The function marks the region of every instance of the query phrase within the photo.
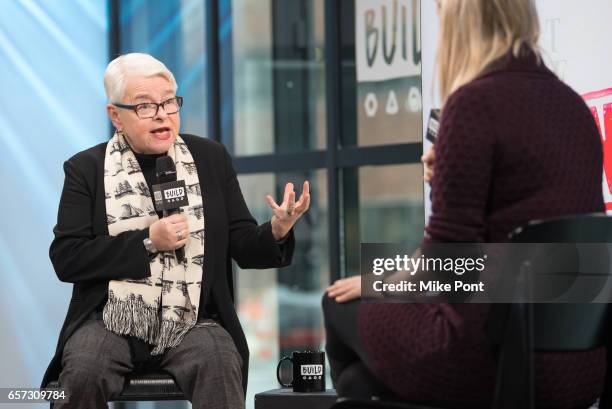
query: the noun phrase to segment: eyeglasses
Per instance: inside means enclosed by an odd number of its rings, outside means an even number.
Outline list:
[[[119,108],[133,110],[140,119],[145,119],[154,118],[158,112],[160,107],[163,107],[165,113],[169,115],[177,113],[181,108],[183,101],[183,97],[177,96],[159,103],[143,103],[134,105],[130,105],[115,103],[113,105]]]

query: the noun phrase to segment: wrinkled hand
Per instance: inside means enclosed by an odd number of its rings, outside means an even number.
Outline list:
[[[431,146],[429,150],[421,157],[421,161],[424,165],[424,178],[425,182],[430,183],[433,178],[434,174],[435,152],[434,146]]]
[[[266,200],[273,211],[273,215],[271,220],[272,230],[272,234],[277,241],[285,237],[300,217],[308,210],[310,203],[309,182],[305,181],[303,185],[303,190],[298,201],[295,201],[294,185],[291,183],[286,183],[284,194],[283,201],[279,206],[270,195],[266,195]]]
[[[186,244],[189,236],[189,228],[186,216],[182,214],[176,214],[162,218],[151,225],[149,229],[149,237],[155,246],[160,251],[170,251],[178,249]]]
[[[336,281],[330,286],[326,290],[328,296],[335,299],[335,301],[341,303],[356,299],[361,297],[361,276],[357,275],[346,278],[340,279]]]

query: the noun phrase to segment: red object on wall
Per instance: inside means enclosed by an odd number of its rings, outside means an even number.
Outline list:
[[[604,118],[605,140],[602,140],[603,145],[604,157],[604,168],[606,176],[608,187],[612,194],[612,102],[604,104],[603,106]],[[602,133],[600,127],[600,134]]]
[[[595,106],[591,106],[590,109],[593,116],[597,125],[597,127],[601,136],[602,140],[602,144],[603,142],[603,136],[600,124],[599,117],[597,112],[597,108]]]
[[[603,148],[604,160],[604,170],[607,187],[607,192],[604,192],[604,197],[606,200],[606,209],[612,212],[612,201],[609,200],[612,193],[612,88],[608,88],[601,90],[587,93],[582,95],[589,107],[593,116],[600,134]],[[603,117],[600,115],[603,111]]]

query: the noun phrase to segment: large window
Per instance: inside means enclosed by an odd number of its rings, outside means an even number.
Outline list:
[[[264,199],[265,192],[277,192],[289,180],[300,186],[305,178],[310,181],[313,194],[310,211],[303,217],[295,229],[296,245],[293,264],[287,268],[259,271],[237,269],[237,289],[238,313],[246,335],[250,350],[249,395],[275,387],[276,379],[274,375],[279,356],[289,355],[294,351],[321,347],[323,340],[323,327],[320,307],[321,293],[329,281],[327,222],[328,207],[326,193],[327,179],[325,170],[246,174],[239,177],[241,188],[255,218],[262,221],[270,218],[270,210]]]
[[[326,136],[324,32],[324,0],[232,0],[232,77],[233,93],[221,94],[222,99],[233,98],[233,135],[224,130],[224,140],[231,147],[245,198],[260,221],[270,218],[271,212],[264,200],[265,193],[281,198],[285,183],[293,182],[300,191],[304,180],[310,180],[312,198],[311,209],[294,229],[297,241],[293,265],[278,270],[258,271],[237,270],[238,310],[251,350],[251,366],[247,401],[250,405],[255,393],[276,387],[275,368],[279,358],[296,350],[323,348],[324,335],[320,304],[322,291],[330,281],[328,230],[328,175],[325,168],[311,159],[324,156],[327,140]]]
[[[392,15],[394,1],[272,0],[232,0],[232,67],[222,65],[221,73],[231,72],[232,87],[221,93],[221,107],[231,103],[232,127],[222,129],[223,140],[232,150],[236,167],[249,205],[265,220],[271,216],[262,196],[272,191],[279,198],[285,183],[292,180],[298,188],[306,177],[311,181],[312,209],[296,228],[297,246],[293,265],[285,269],[264,272],[238,271],[238,308],[251,348],[250,394],[277,387],[274,370],[278,358],[295,350],[324,348],[320,303],[325,287],[337,278],[358,273],[360,242],[402,242],[415,246],[420,242],[423,230],[423,196],[422,169],[419,163],[422,129],[419,24],[419,1],[401,1],[396,14]],[[356,22],[370,12],[375,15],[368,30],[379,29],[378,42],[383,40],[382,30],[388,30],[388,44],[378,44],[379,52],[393,42],[402,44],[399,32],[404,34],[409,73],[371,79],[357,76],[359,47],[364,43],[356,40],[360,27]],[[378,106],[375,113],[367,105],[373,96]],[[381,4],[386,4],[387,23],[383,23]],[[390,20],[395,19],[398,27],[394,35]]]
[[[233,93],[234,119],[233,145],[235,155],[254,155],[296,152],[325,149],[325,104],[323,40],[323,0],[232,0]]]
[[[235,269],[236,305],[251,351],[247,407],[253,407],[253,394],[278,387],[274,371],[279,358],[295,350],[324,348],[324,335],[320,303],[325,287],[338,278],[358,273],[360,242],[401,242],[416,246],[422,237],[423,223],[422,169],[419,163],[422,135],[420,37],[420,2],[416,0],[173,0],[151,3],[135,0],[111,2],[120,7],[116,33],[119,51],[147,51],[164,60],[177,76],[180,91],[185,97],[183,131],[221,140],[232,155],[246,202],[259,223],[268,220],[272,214],[265,201],[266,193],[281,198],[285,183],[291,180],[299,191],[304,180],[311,181],[312,207],[295,228],[297,245],[292,266],[286,268],[258,271]],[[382,65],[377,74],[362,62]]]

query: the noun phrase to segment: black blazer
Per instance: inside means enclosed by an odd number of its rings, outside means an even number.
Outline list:
[[[130,278],[137,279],[150,276],[148,255],[143,245],[143,239],[148,237],[148,229],[124,232],[112,238],[108,233],[103,176],[106,142],[76,154],[64,163],[65,179],[58,212],[58,222],[54,229],[55,237],[50,248],[50,257],[57,275],[62,282],[73,283],[73,291],[66,318],[61,330],[55,354],[42,380],[41,387],[58,378],[61,370],[61,357],[67,340],[107,296],[109,280]],[[277,244],[272,234],[270,222],[258,226],[246,206],[228,153],[222,145],[209,139],[183,134],[183,138],[195,161],[203,197],[206,236],[203,269],[203,286],[201,291],[200,308],[206,308],[206,313],[218,315],[219,322],[230,334],[243,360],[243,387],[246,392],[249,353],[247,343],[234,308],[231,257],[243,268],[270,268],[290,265],[295,243],[292,230],[282,245]]]

